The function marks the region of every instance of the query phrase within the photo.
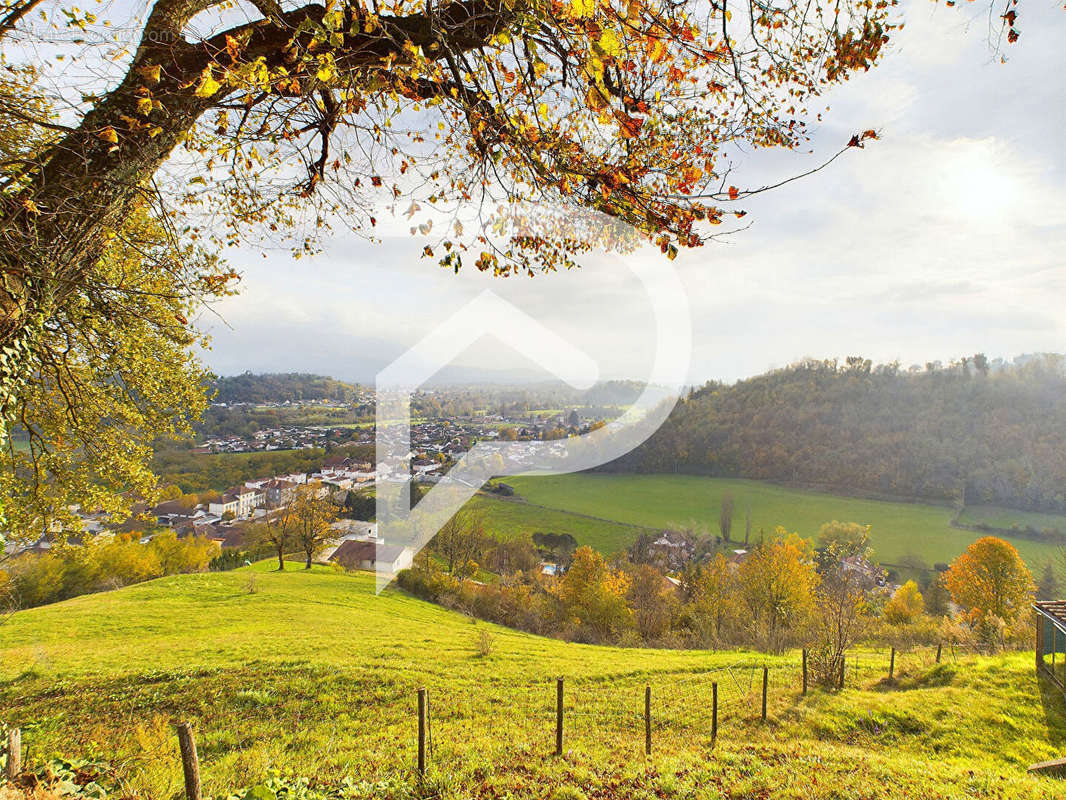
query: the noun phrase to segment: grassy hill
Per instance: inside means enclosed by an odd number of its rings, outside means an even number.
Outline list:
[[[767,657],[757,653],[630,650],[564,643],[494,627],[391,591],[375,598],[370,577],[345,575],[325,568],[276,573],[263,564],[234,572],[178,576],[19,613],[0,628],[0,720],[21,726],[33,760],[53,753],[102,755],[116,765],[127,791],[157,798],[177,797],[182,783],[172,720],[191,719],[198,733],[206,793],[216,795],[259,782],[274,769],[329,783],[349,777],[345,797],[404,798],[758,798],[1025,798],[1061,796],[1063,784],[1025,774],[1029,762],[1059,755],[1066,747],[1063,698],[1036,682],[1029,653],[933,663],[927,653],[900,656],[897,683],[885,682],[886,653],[864,652],[844,691],[800,693],[797,655]],[[415,690],[429,688],[434,750],[426,783],[413,778]],[[566,675],[568,721],[565,757],[554,758],[554,679]],[[647,683],[653,688],[654,753],[643,755],[642,694]],[[710,682],[719,682],[721,715],[718,743],[710,747]],[[759,669],[770,667],[769,722],[758,720]]]
[[[758,537],[761,528],[770,534],[778,524],[809,538],[816,535],[822,523],[835,519],[871,524],[871,541],[877,558],[884,563],[897,563],[905,555],[917,555],[929,564],[949,562],[982,534],[950,527],[952,509],[946,506],[870,500],[788,488],[758,481],[679,475],[621,475],[577,474],[505,479],[528,505],[482,496],[474,502],[486,512],[490,530],[571,532],[578,541],[610,554],[628,547],[644,528],[696,525],[717,533],[718,513],[724,493],[734,495],[733,539],[743,541],[746,511],[750,508],[753,537]],[[1058,565],[1061,546],[1019,536],[1008,537],[1036,574],[1049,561]],[[1030,524],[1033,515],[982,506],[982,519],[1021,525]],[[1066,530],[1066,518],[1040,514],[1040,524],[1051,528],[1054,522]]]

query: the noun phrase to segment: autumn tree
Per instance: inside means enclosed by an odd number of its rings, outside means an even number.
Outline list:
[[[451,517],[441,528],[432,540],[433,549],[444,559],[447,572],[461,577],[465,566],[470,562],[482,561],[482,554],[486,541],[483,517],[478,512],[460,511]]]
[[[677,592],[660,571],[650,564],[636,565],[629,573],[630,584],[626,596],[628,606],[632,609],[637,631],[645,642],[652,642],[660,638],[672,628],[678,609]]]
[[[869,526],[851,522],[840,522],[835,520],[821,526],[817,539],[818,550],[829,552],[838,559],[855,556],[869,557],[868,547],[870,530]]]
[[[511,214],[515,201],[546,201],[561,209],[590,209],[629,225],[668,254],[703,243],[759,186],[745,186],[731,174],[731,156],[747,148],[801,147],[821,92],[876,62],[893,28],[891,1],[850,0],[822,9],[797,0],[729,5],[657,0],[457,0],[431,5],[412,0],[293,5],[254,0],[255,15],[240,19],[220,0],[154,0],[134,28],[39,0],[1,0],[0,41],[47,42],[58,70],[83,65],[100,74],[94,84],[72,92],[51,74],[4,103],[3,112],[39,134],[43,146],[5,163],[0,188],[0,345],[13,349],[1,365],[0,386],[9,397],[26,354],[36,349],[44,325],[82,284],[134,210],[151,203],[178,234],[232,244],[251,232],[298,230],[295,251],[313,250],[316,236],[338,219],[369,235],[388,206],[410,215],[426,256],[457,270],[465,261],[492,273],[556,268],[612,232],[551,213],[534,221]],[[459,219],[458,205],[473,205],[497,223],[493,237]],[[61,98],[65,111],[53,118],[38,107]],[[76,31],[65,48],[54,28]],[[870,130],[850,140],[855,145],[874,135]]]
[[[317,481],[312,481],[297,488],[294,500],[285,507],[279,516],[278,524],[284,531],[292,545],[301,551],[305,557],[305,569],[311,569],[315,554],[321,550],[334,535],[331,525],[337,518],[338,510],[329,495],[327,488]]]
[[[955,603],[965,610],[968,621],[978,626],[994,617],[1010,627],[1028,611],[1035,589],[1031,574],[1013,545],[997,537],[987,536],[974,541],[952,564],[943,577]]]
[[[631,613],[625,600],[631,583],[629,577],[623,572],[611,569],[602,555],[587,546],[581,546],[575,552],[571,566],[552,588],[552,594],[557,598],[563,618],[572,623],[586,628],[601,640],[606,640],[617,634],[629,625]]]
[[[863,634],[869,620],[869,594],[876,586],[875,580],[864,572],[846,568],[844,559],[863,552],[868,529],[862,526],[834,522],[821,527],[817,556],[820,580],[815,593],[816,607],[810,643],[809,661],[815,680],[827,686],[837,685],[847,652]]]
[[[733,566],[720,552],[707,563],[696,566],[686,582],[691,599],[686,608],[687,615],[701,643],[707,646],[719,646],[725,642],[734,628],[739,623],[741,602],[739,580]]]
[[[286,551],[293,546],[292,538],[288,529],[279,523],[252,522],[243,526],[245,543],[252,548],[268,548],[273,550],[277,558],[279,571],[284,571],[285,567],[284,556]]]
[[[814,609],[815,591],[819,583],[819,577],[813,565],[813,555],[809,543],[794,533],[790,535],[783,527],[777,526],[773,539],[753,549],[739,569],[740,593],[749,613],[755,639],[768,649],[775,652],[781,650],[790,634],[801,632],[808,622]]]
[[[195,345],[206,346],[208,340],[189,325],[189,318],[207,302],[229,293],[233,274],[222,275],[216,259],[193,247],[180,246],[166,226],[145,208],[133,208],[111,232],[96,258],[75,285],[63,286],[63,302],[54,301],[39,322],[32,349],[0,348],[0,372],[18,360],[18,388],[3,405],[11,435],[0,446],[0,530],[17,543],[35,540],[45,530],[78,531],[81,523],[72,508],[102,510],[119,522],[128,517],[135,500],[153,502],[158,480],[150,468],[153,442],[187,434],[206,406],[206,372],[189,350]],[[48,146],[56,131],[33,124],[30,118],[53,119],[49,103],[34,92],[40,76],[35,68],[17,69],[0,65],[0,188],[11,170],[35,160]],[[5,251],[0,259],[19,258],[24,255]],[[10,278],[6,265],[1,280]]]
[[[925,608],[924,600],[914,580],[909,580],[897,588],[885,605],[884,614],[886,621],[894,625],[907,625],[912,623],[921,616]]]

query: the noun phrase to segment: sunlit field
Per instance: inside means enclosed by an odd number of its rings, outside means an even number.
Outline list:
[[[772,657],[752,652],[655,651],[570,644],[492,626],[391,591],[375,598],[370,576],[344,574],[324,567],[276,573],[265,563],[231,572],[179,576],[18,613],[0,628],[0,714],[6,723],[22,726],[32,765],[51,754],[103,756],[111,763],[124,791],[163,799],[181,794],[181,771],[172,721],[191,720],[199,741],[206,796],[222,795],[262,781],[275,770],[334,787],[347,779],[347,797],[746,798],[1055,797],[1062,785],[1026,775],[1027,764],[1057,755],[1066,740],[1062,696],[1040,689],[1029,653],[983,658],[945,652],[940,666],[927,651],[898,655],[896,681],[887,681],[887,652],[864,651],[849,662],[848,688],[838,693],[815,688],[802,697],[798,652]],[[413,772],[416,736],[416,690],[429,689],[432,745],[425,782]],[[566,680],[565,755],[554,757],[555,677]],[[644,686],[652,686],[653,750],[644,755]],[[711,740],[711,683],[719,683],[719,740]],[[768,720],[760,721],[761,667],[769,667]]]
[[[762,531],[769,536],[778,524],[805,537],[816,537],[821,524],[833,520],[870,524],[875,559],[887,564],[897,564],[906,556],[917,556],[930,566],[938,562],[949,563],[982,534],[949,526],[953,510],[946,506],[873,500],[786,488],[764,482],[681,475],[620,475],[578,474],[557,476],[508,478],[504,481],[515,488],[519,502],[482,496],[472,502],[487,513],[490,529],[501,531],[547,531],[572,533],[578,542],[610,554],[627,548],[643,529],[695,527],[717,535],[719,508],[725,493],[734,496],[732,539],[741,547],[745,537],[745,517],[750,509],[752,540],[757,542]],[[1050,562],[1058,565],[1060,545],[1017,536],[1003,536],[1015,545],[1034,573]],[[982,507],[982,518],[998,524],[1024,526],[1033,516],[1039,516],[1042,528],[1056,523],[1066,531],[1066,518]]]

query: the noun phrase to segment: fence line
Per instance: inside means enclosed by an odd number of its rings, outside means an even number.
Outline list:
[[[642,672],[569,683],[564,676],[556,677],[554,694],[549,680],[510,687],[503,683],[490,686],[494,690],[511,690],[505,698],[482,694],[441,693],[432,704],[428,688],[416,688],[417,732],[414,764],[418,776],[425,777],[431,761],[437,758],[436,738],[457,743],[474,731],[471,723],[484,719],[491,725],[500,705],[529,722],[529,731],[542,730],[546,745],[554,733],[554,755],[564,756],[567,741],[581,741],[589,725],[600,740],[607,735],[633,736],[635,749],[642,731],[645,756],[652,755],[655,739],[667,732],[706,737],[712,749],[721,735],[733,725],[764,724],[781,705],[803,703],[811,684],[809,652],[803,649],[799,663],[774,658],[768,663],[753,657],[677,677]],[[934,647],[856,652],[845,672],[843,687],[827,687],[837,691],[879,680],[891,683],[917,663],[923,668],[940,663],[944,654],[943,642]],[[183,722],[176,725],[187,800],[201,800],[199,759],[191,724]],[[21,730],[14,728],[8,730],[6,776],[13,782],[23,773]],[[971,649],[951,646],[951,657],[958,663],[958,652]]]

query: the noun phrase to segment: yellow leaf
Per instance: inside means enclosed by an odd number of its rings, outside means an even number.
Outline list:
[[[599,46],[604,53],[612,57],[616,57],[621,54],[622,50],[621,43],[612,29],[605,29],[601,35],[599,41]]]
[[[596,111],[603,111],[608,105],[607,100],[600,89],[595,86],[590,86],[586,94],[586,100],[589,107]]]
[[[641,14],[642,8],[638,0],[630,0],[627,7],[627,19],[631,21],[635,21],[639,19]]]
[[[195,96],[205,98],[213,96],[221,88],[221,84],[213,78],[211,68],[206,66],[201,75],[201,80],[195,91]]]
[[[153,106],[153,101],[149,98],[139,98],[137,102],[137,109],[140,114],[147,116],[152,112]]]
[[[335,76],[335,72],[331,64],[324,64],[318,68],[317,75],[318,80],[325,82],[330,82]]]
[[[569,8],[570,12],[573,17],[582,18],[590,17],[595,14],[598,4],[598,0],[570,0]]]
[[[98,138],[116,145],[119,140],[116,131],[110,126],[101,131],[98,135]]]

